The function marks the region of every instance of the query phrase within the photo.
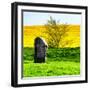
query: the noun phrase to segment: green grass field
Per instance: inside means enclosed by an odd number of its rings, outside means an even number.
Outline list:
[[[59,49],[55,48],[49,48],[47,51],[47,56],[46,63],[34,63],[34,49],[32,48],[24,48],[23,50],[24,54],[23,65],[23,77],[33,77],[48,76],[59,76],[64,75],[62,76],[67,75],[79,75],[80,73],[80,49],[79,47],[77,48],[57,48]]]

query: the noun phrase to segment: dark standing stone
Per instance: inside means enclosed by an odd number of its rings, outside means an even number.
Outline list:
[[[34,59],[34,63],[44,63],[45,61],[46,52],[47,46],[46,42],[41,38],[39,37],[38,36],[35,40],[34,46],[35,46]]]

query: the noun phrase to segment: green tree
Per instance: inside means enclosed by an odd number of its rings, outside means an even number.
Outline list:
[[[50,18],[45,25],[46,31],[45,33],[47,34],[47,42],[49,47],[53,47],[58,48],[61,44],[61,42],[65,35],[66,37],[67,33],[68,29],[69,31],[68,26],[67,24],[60,24],[59,21],[57,21],[50,16]]]

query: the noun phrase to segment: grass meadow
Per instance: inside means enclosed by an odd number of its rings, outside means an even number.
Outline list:
[[[61,48],[63,47],[57,48],[48,48],[47,50],[46,63],[34,63],[34,39],[39,36],[40,37],[42,37],[46,39],[46,34],[44,33],[46,30],[44,26],[44,25],[36,25],[31,26],[25,26],[23,27],[24,33],[23,42],[24,42],[23,46],[24,44],[23,51],[23,77],[35,77],[52,76],[56,76],[73,75],[80,75],[80,25],[69,25],[69,31],[68,31],[66,36],[63,38],[64,42],[67,42],[69,40],[74,42],[72,42],[67,44],[67,47],[69,48]]]
[[[34,63],[34,48],[25,47],[23,50],[23,77],[34,77],[49,76],[59,76],[63,75],[61,76],[68,75],[80,75],[80,49],[79,47],[73,48],[48,48],[47,50],[46,63]]]

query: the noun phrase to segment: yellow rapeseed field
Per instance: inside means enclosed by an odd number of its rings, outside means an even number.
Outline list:
[[[24,26],[23,29],[23,41],[24,47],[33,47],[34,45],[34,39],[37,37],[43,37],[46,41],[46,34],[44,33],[46,29],[45,28],[43,25],[36,25],[32,26]],[[80,25],[69,25],[69,32],[68,30],[67,36],[64,37],[62,43],[63,44],[63,43],[67,43],[67,45],[63,45],[65,47],[80,47]]]

